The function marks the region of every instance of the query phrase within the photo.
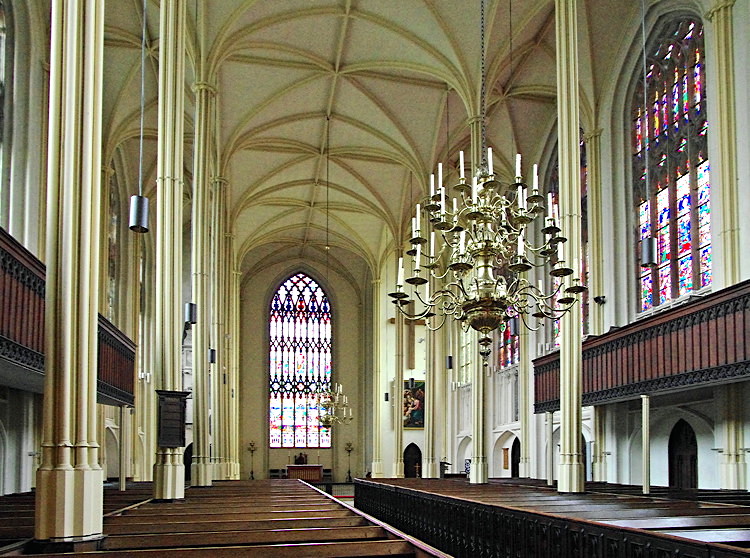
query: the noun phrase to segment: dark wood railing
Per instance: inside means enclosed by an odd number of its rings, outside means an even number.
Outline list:
[[[43,370],[44,362],[43,352],[44,346],[45,267],[39,260],[4,230],[0,227],[0,357],[23,367],[39,371]]]
[[[37,373],[44,373],[44,320],[45,298],[45,265],[4,230],[0,227],[0,358]],[[135,343],[100,314],[98,322],[98,393],[102,402],[133,405],[135,363]]]
[[[654,394],[687,387],[738,380],[750,375],[750,280],[697,299],[650,317],[584,341],[582,359],[583,405],[591,405],[635,398],[642,394]],[[560,368],[559,351],[535,360],[535,412],[559,410]]]

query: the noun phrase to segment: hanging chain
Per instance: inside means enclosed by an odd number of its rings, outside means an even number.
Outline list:
[[[647,75],[646,42],[645,19],[645,0],[642,0],[641,4],[642,12],[642,44],[643,66],[643,109],[644,127],[643,154],[645,170],[645,193],[644,191],[645,200],[650,202],[650,184],[649,161],[649,138],[650,130],[648,122],[648,114]]]
[[[488,166],[486,155],[486,123],[485,119],[486,115],[486,106],[485,59],[485,0],[480,1],[481,8],[480,12],[481,66],[481,80],[480,103],[481,133],[481,167],[486,170]]]
[[[329,212],[329,192],[330,150],[330,125],[331,127],[330,114],[326,116],[326,133],[326,241],[325,250],[326,280],[328,280],[330,243],[329,242],[329,225],[330,221]]]
[[[139,150],[138,185],[139,196],[143,196],[143,152],[144,130],[145,91],[145,60],[147,24],[147,0],[143,0],[143,19],[142,32],[141,55],[140,114]]]

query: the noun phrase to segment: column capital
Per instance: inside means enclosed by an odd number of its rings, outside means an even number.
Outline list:
[[[217,91],[216,87],[215,87],[207,82],[201,81],[200,82],[196,82],[192,85],[191,90],[196,93],[202,91],[206,91],[211,95],[215,95]]]
[[[737,0],[718,0],[718,2],[705,14],[705,18],[709,20],[713,20],[713,17],[719,12],[723,10],[728,10],[732,8]]]
[[[210,182],[217,185],[222,186],[226,186],[228,183],[228,179],[222,176],[213,176],[215,177],[211,177]]]
[[[590,140],[594,139],[598,139],[603,131],[603,129],[602,128],[599,128],[592,130],[589,132],[584,134],[584,140],[587,144]]]
[[[105,165],[104,167],[103,165],[101,170],[104,178],[109,178],[115,174],[115,169],[109,165]]]

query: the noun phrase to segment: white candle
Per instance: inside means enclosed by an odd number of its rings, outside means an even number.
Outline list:
[[[442,189],[443,185],[443,167],[442,163],[438,163],[438,187]]]
[[[527,187],[523,187],[519,189],[519,208],[525,210],[527,207],[527,200],[526,202],[527,194]]]
[[[524,247],[523,236],[519,234],[517,241],[518,245],[517,246],[517,250],[518,256],[522,256],[524,253]]]
[[[548,217],[553,220],[553,194],[552,192],[548,192],[547,200],[548,204]]]
[[[472,204],[475,205],[477,204],[478,189],[477,178],[478,177],[474,176],[472,182],[471,194],[472,200]]]
[[[421,244],[417,244],[416,246],[415,265],[415,273],[419,270],[420,266],[421,258]]]
[[[516,166],[516,172],[515,170],[516,177],[520,178],[522,176],[521,173],[521,154],[517,152],[516,157],[516,162],[515,160]]]
[[[435,194],[435,177],[434,173],[430,175],[430,198],[432,198]]]
[[[488,154],[488,171],[491,176],[493,173],[493,165],[492,152],[492,148],[490,147],[489,146],[487,150]]]
[[[453,198],[453,213],[455,217],[458,213],[458,205],[457,198]]]
[[[459,252],[462,253],[465,251],[465,231],[461,230],[459,237]]]
[[[434,258],[435,254],[435,231],[431,231],[430,236],[430,253],[429,251],[430,258]]]
[[[428,281],[425,285],[425,296],[424,300],[427,301],[429,301],[430,295],[430,285]]]
[[[563,247],[562,243],[558,243],[557,246],[557,255],[558,261],[563,261]]]
[[[411,220],[412,227],[412,238],[416,237],[416,218],[413,217]]]
[[[543,293],[543,281],[544,280],[540,279],[538,281],[538,289],[540,293]]]
[[[404,276],[403,257],[399,257],[398,264],[398,272],[396,285],[399,286],[403,286],[404,282]]]
[[[444,217],[445,213],[445,188],[441,186],[440,189],[440,208],[441,216]]]
[[[534,190],[538,190],[538,165],[534,163],[533,168],[533,183],[532,185]]]
[[[415,216],[416,222],[416,232],[419,232],[421,229],[420,215],[421,207],[419,203],[417,203],[416,206],[416,212]]]
[[[463,179],[465,178],[464,165],[464,152],[462,149],[459,154],[459,164],[460,178]]]

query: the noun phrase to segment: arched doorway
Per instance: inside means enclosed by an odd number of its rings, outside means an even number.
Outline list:
[[[422,455],[421,451],[417,445],[413,443],[411,443],[405,448],[403,457],[404,465],[404,474],[406,478],[416,478],[422,476]]]
[[[191,442],[185,449],[183,456],[183,462],[185,470],[185,481],[189,483],[191,480],[191,475],[193,452],[193,445]]]
[[[511,449],[511,478],[519,478],[520,474],[520,463],[521,453],[520,440],[516,437],[513,442]]]
[[[685,420],[680,419],[673,428],[669,438],[668,449],[669,473],[669,484],[670,488],[682,489],[697,488],[698,484],[697,463],[697,443],[694,430]]]

